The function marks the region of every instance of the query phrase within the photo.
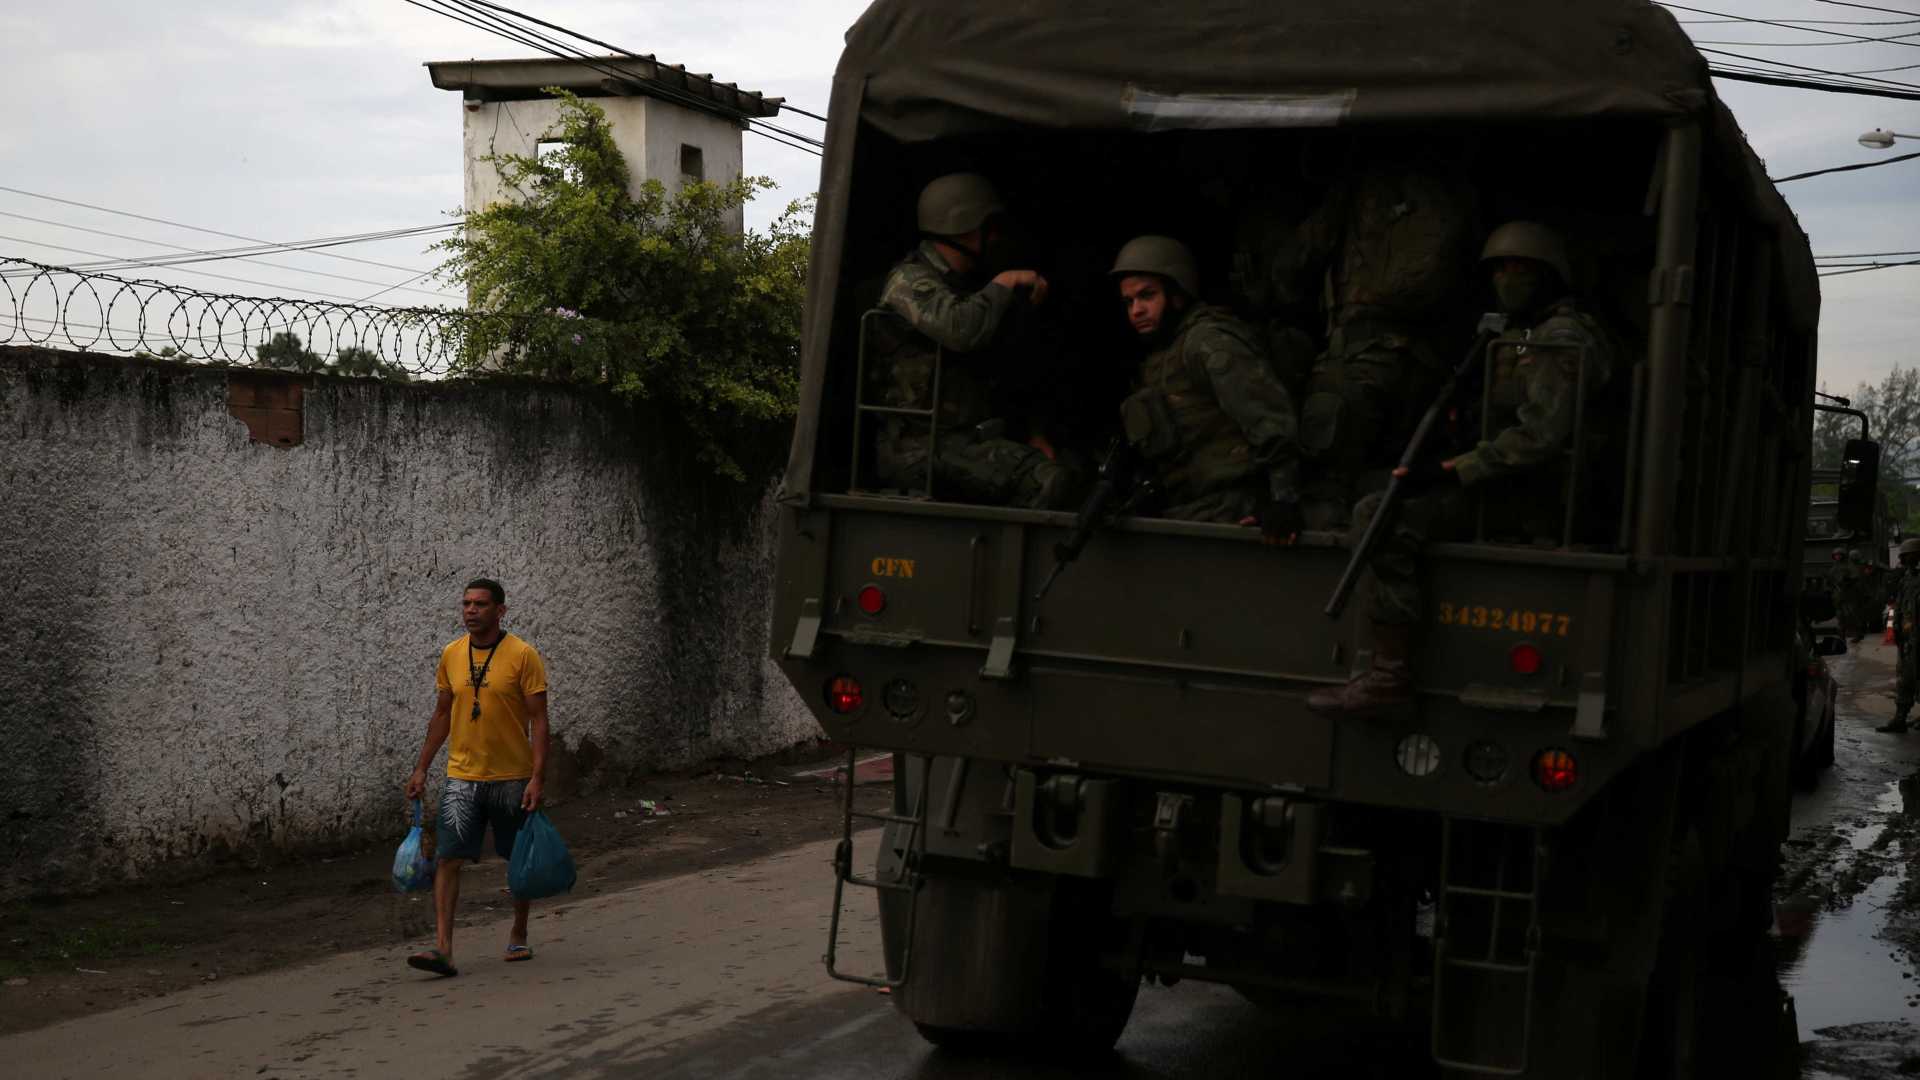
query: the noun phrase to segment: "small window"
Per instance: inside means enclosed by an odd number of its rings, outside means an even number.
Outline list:
[[[683,178],[695,181],[705,180],[703,150],[699,147],[687,144],[681,144],[679,154],[679,171]]]

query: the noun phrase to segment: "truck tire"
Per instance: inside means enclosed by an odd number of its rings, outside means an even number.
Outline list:
[[[1100,963],[1106,907],[1100,890],[1082,890],[1080,882],[933,876],[922,880],[906,982],[892,994],[893,1001],[931,1044],[953,1051],[1036,1049],[1067,1055],[1106,1051],[1114,1045],[1130,1017],[1140,978],[1108,969]],[[905,951],[906,910],[897,893],[895,902],[881,905],[881,923],[891,967]]]
[[[1826,711],[1823,733],[1814,741],[1815,765],[1820,768],[1830,768],[1835,762],[1836,716],[1833,703],[1829,700]]]

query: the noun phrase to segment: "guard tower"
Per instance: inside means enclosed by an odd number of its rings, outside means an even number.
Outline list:
[[[464,207],[470,212],[517,197],[487,157],[496,154],[538,155],[554,144],[545,138],[558,127],[559,104],[544,91],[553,86],[596,101],[606,112],[615,142],[627,159],[635,188],[651,177],[673,190],[688,179],[727,182],[742,176],[742,134],[749,119],[775,117],[782,101],[650,57],[619,56],[577,60],[541,58],[428,62],[427,67],[435,88],[462,92],[464,111]],[[736,232],[743,228],[742,211],[735,209],[731,223]]]

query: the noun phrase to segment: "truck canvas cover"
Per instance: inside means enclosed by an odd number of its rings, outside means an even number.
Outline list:
[[[800,412],[781,500],[807,502],[845,252],[856,143],[867,131],[912,144],[1019,127],[1148,133],[1184,129],[1283,129],[1417,125],[1456,127],[1631,117],[1704,121],[1717,194],[1778,231],[1781,288],[1798,329],[1817,322],[1818,292],[1805,237],[1714,91],[1703,59],[1667,11],[1631,0],[1234,0],[1030,0],[996,3],[877,0],[852,27],[834,79],[805,322]]]

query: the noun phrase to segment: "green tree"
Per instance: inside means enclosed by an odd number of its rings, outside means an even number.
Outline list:
[[[445,274],[466,288],[480,314],[469,322],[457,371],[495,369],[605,385],[624,397],[654,401],[676,423],[684,424],[697,454],[723,475],[745,479],[737,449],[761,441],[795,414],[801,310],[809,245],[805,203],[793,203],[767,232],[734,233],[728,219],[772,181],[750,177],[724,184],[688,183],[675,193],[651,179],[631,191],[629,171],[600,107],[555,89],[563,104],[557,129],[543,137],[564,144],[542,157],[503,155],[490,158],[507,184],[527,197],[467,215],[463,232],[437,246],[448,254]]]
[[[411,381],[409,374],[400,366],[387,362],[372,350],[357,346],[350,346],[340,350],[326,369],[331,373],[360,377],[372,377],[401,382]]]
[[[304,372],[313,372],[325,368],[325,359],[306,348],[301,338],[290,331],[282,331],[272,335],[269,340],[254,347],[255,360],[259,366]]]

